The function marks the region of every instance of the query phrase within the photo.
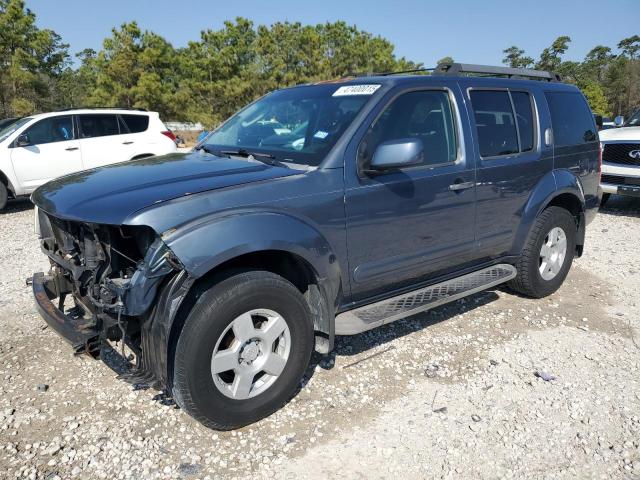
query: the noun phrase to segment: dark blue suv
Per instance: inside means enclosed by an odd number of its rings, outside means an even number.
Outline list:
[[[583,252],[586,225],[593,219],[599,204],[600,148],[596,126],[586,100],[576,87],[561,83],[555,74],[537,71],[453,64],[440,66],[428,75],[376,75],[274,91],[246,107],[209,135],[193,152],[138,160],[77,173],[48,183],[33,194],[43,252],[51,259],[51,272],[35,274],[32,280],[36,304],[48,324],[70,342],[75,352],[98,357],[106,341],[119,341],[125,356],[135,355],[128,380],[168,390],[179,405],[205,425],[220,429],[236,428],[271,414],[293,395],[314,351],[329,353],[336,335],[351,335],[506,282],[513,290],[534,298],[552,294],[563,283],[574,258]]]

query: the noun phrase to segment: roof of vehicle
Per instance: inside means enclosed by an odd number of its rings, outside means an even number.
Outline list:
[[[129,114],[152,115],[157,115],[157,112],[148,111],[140,109],[108,108],[78,108],[74,109],[67,109],[30,115],[29,117],[36,119],[62,115],[77,114],[113,113],[118,114]]]

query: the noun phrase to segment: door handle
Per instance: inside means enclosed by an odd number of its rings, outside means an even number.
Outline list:
[[[124,145],[129,145],[135,143],[132,141],[126,141],[121,143]]]
[[[475,182],[459,182],[461,183],[456,183],[452,184],[449,186],[449,190],[459,192],[457,191],[462,191],[471,188],[475,186]]]
[[[64,150],[68,151],[74,151],[79,149],[79,147],[69,147]]]

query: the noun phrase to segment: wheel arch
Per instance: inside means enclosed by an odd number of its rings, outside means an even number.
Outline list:
[[[580,181],[574,174],[567,170],[554,170],[543,177],[530,196],[522,214],[522,220],[517,231],[513,247],[513,253],[517,255],[522,249],[528,237],[535,220],[545,209],[551,206],[557,206],[568,210],[576,220],[577,231],[576,238],[576,256],[581,256],[584,246],[586,222],[585,217],[585,201],[584,192]]]
[[[15,197],[15,189],[8,177],[5,173],[0,170],[0,182],[4,184],[6,186],[8,191],[10,195],[11,196]]]
[[[280,275],[297,287],[307,301],[312,315],[316,339],[316,351],[327,354],[333,347],[335,328],[335,312],[342,295],[342,272],[335,254],[329,243],[317,229],[302,220],[282,213],[266,212],[245,213],[229,215],[181,227],[162,237],[184,267],[183,273],[191,279],[184,295],[178,299],[179,306],[173,315],[157,315],[153,320],[153,330],[162,332],[154,338],[155,348],[161,348],[165,353],[162,369],[168,383],[171,383],[176,343],[189,312],[200,294],[209,287],[235,273],[251,270],[264,270]],[[169,305],[175,298],[159,311],[164,312],[172,311]]]

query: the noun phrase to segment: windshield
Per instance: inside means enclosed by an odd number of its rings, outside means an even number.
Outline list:
[[[625,126],[640,126],[640,109],[638,109],[624,125]]]
[[[19,119],[14,122],[7,125],[4,128],[0,129],[0,142],[4,141],[14,132],[23,125],[33,119],[30,116],[25,118]]]
[[[300,87],[277,91],[266,96],[252,104],[232,117],[218,129],[211,133],[203,142],[207,150],[216,153],[242,152],[245,156],[252,153],[268,154],[278,161],[314,166],[318,166],[371,96],[380,85],[357,85],[341,86],[333,84]]]

